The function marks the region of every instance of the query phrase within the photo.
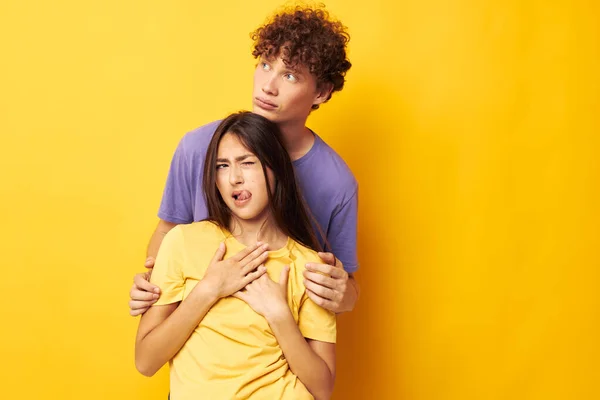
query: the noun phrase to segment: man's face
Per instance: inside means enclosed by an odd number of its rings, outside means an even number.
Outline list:
[[[297,123],[304,124],[311,110],[313,104],[320,104],[326,100],[327,95],[318,91],[315,77],[302,65],[297,65],[293,68],[286,65],[281,57],[270,59],[261,57],[258,63],[254,74],[253,107],[254,112],[265,117],[278,124]]]

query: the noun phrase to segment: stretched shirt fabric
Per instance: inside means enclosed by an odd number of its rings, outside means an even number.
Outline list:
[[[272,330],[264,317],[257,313],[242,300],[232,297],[226,297],[218,301],[208,312],[182,348],[170,362],[171,398],[176,400],[199,399],[223,400],[240,399],[314,399],[300,380],[292,373]],[[246,247],[235,239],[230,233],[211,222],[204,221],[185,225],[178,225],[165,236],[159,251],[150,281],[161,288],[161,296],[154,306],[184,301],[194,287],[202,279],[219,244],[224,241],[227,248],[225,260]],[[287,300],[294,319],[305,338],[334,343],[336,339],[336,318],[334,314],[318,306],[307,296],[303,282],[304,265],[308,262],[321,262],[315,252],[288,238],[286,245],[280,249],[269,252],[269,257],[265,264],[269,277],[277,282],[283,267],[288,264],[290,268],[287,291]]]
[[[305,201],[316,222],[312,224],[323,250],[330,251],[342,262],[345,270],[350,273],[359,269],[356,251],[358,196],[358,185],[351,171],[341,157],[315,133],[315,140],[311,149],[301,158],[293,162],[297,181]],[[163,220],[179,224],[184,224],[207,219],[207,207],[202,188],[202,179],[206,152],[211,139],[221,121],[216,121],[188,133],[181,139],[172,160],[158,215]]]

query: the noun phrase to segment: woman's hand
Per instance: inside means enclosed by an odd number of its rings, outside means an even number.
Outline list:
[[[221,243],[206,271],[204,277],[196,287],[199,290],[205,290],[211,293],[218,299],[229,296],[243,288],[260,277],[266,272],[266,268],[262,265],[266,260],[268,256],[267,248],[269,246],[260,242],[253,246],[249,246],[235,255],[223,261],[226,250],[225,243]]]
[[[263,275],[246,286],[244,290],[239,291],[233,294],[233,296],[244,301],[256,312],[264,317],[269,321],[273,318],[277,318],[285,313],[291,313],[287,301],[287,287],[289,271],[289,266],[286,265],[281,272],[279,282],[274,282],[267,274]]]

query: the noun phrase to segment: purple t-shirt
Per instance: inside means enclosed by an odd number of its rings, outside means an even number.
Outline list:
[[[313,226],[322,247],[331,252],[342,261],[344,268],[347,272],[355,272],[358,268],[356,249],[358,198],[358,185],[351,171],[341,157],[316,134],[314,144],[307,154],[293,162],[296,174],[296,178],[303,196],[320,229]],[[207,217],[207,209],[202,187],[203,166],[208,145],[220,122],[216,121],[188,133],[181,139],[173,157],[158,216],[165,221],[182,224],[203,220]],[[320,232],[325,233],[328,246]]]

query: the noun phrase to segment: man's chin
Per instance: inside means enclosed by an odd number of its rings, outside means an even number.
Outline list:
[[[263,109],[260,107],[254,104],[253,109],[253,113],[260,115],[274,122],[278,122],[277,116],[274,112]]]

